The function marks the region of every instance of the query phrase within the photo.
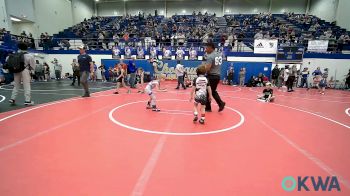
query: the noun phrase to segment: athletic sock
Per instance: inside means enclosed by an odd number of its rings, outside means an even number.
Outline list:
[[[205,120],[205,114],[202,114],[201,117],[201,119]]]
[[[198,116],[198,112],[194,112],[194,116]]]

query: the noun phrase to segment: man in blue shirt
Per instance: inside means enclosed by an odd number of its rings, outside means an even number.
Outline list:
[[[136,70],[137,70],[136,67],[134,59],[132,60],[130,60],[128,66],[128,74],[130,74],[129,79],[129,83],[131,88],[136,88],[135,86]]]
[[[307,67],[304,67],[303,71],[301,73],[301,81],[300,88],[304,88],[304,87],[306,83],[306,88],[309,89],[308,83],[309,71]]]
[[[78,57],[78,62],[80,70],[81,82],[85,92],[83,96],[81,97],[90,97],[90,94],[88,86],[88,79],[90,74],[92,79],[94,76],[94,65],[91,57],[87,54],[86,55],[85,47],[86,46],[82,45],[78,47],[80,54]]]

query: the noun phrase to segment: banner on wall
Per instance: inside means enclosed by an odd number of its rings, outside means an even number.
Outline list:
[[[261,54],[276,54],[277,52],[278,44],[278,40],[273,40],[261,39],[258,39],[254,40],[254,53]]]
[[[309,40],[308,43],[308,51],[311,52],[323,52],[321,53],[327,52],[328,46],[329,41],[327,40]]]
[[[165,75],[167,80],[175,80],[177,79],[175,71],[176,63],[177,65],[177,60],[160,60],[157,64],[155,68],[150,61],[146,60],[134,60],[137,68],[141,67],[145,72],[149,72],[152,75]],[[239,79],[239,73],[240,69],[244,67],[246,70],[245,83],[249,80],[251,76],[258,76],[259,72],[269,77],[271,74],[271,69],[272,63],[254,62],[233,62],[234,70],[234,83],[238,83]],[[199,65],[203,63],[202,61],[194,60],[181,60],[180,63],[184,65],[185,69],[188,73],[189,79],[193,80],[197,75],[196,70]],[[106,69],[106,74],[108,74],[108,69],[113,66],[120,61],[113,59],[102,59],[101,63],[105,65]],[[223,61],[221,67],[221,79],[227,78],[227,71],[231,65],[231,62]],[[127,65],[129,60],[124,60]],[[108,78],[108,75],[105,76]]]

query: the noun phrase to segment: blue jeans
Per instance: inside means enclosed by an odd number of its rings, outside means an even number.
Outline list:
[[[178,83],[177,88],[181,87],[180,86],[180,83],[185,90],[186,88],[186,86],[184,84],[184,76],[178,76]]]
[[[134,73],[130,73],[129,83],[131,88],[135,88],[135,84],[136,74]]]
[[[301,78],[301,82],[300,87],[303,88],[304,88],[305,83],[306,84],[306,88],[308,88],[308,83],[307,78]]]

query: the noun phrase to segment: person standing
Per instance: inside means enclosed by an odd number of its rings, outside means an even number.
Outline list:
[[[43,81],[44,79],[43,65],[38,61],[40,60],[36,60],[35,73],[35,74],[37,81]]]
[[[181,65],[180,61],[177,61],[177,63],[176,67],[175,72],[177,76],[178,83],[176,88],[174,89],[179,89],[180,85],[180,83],[185,90],[186,88],[186,86],[184,84],[184,68],[182,64]]]
[[[245,80],[246,72],[244,67],[243,66],[240,70],[239,75],[240,86],[242,86],[242,88],[245,84]]]
[[[271,82],[273,86],[277,86],[278,80],[278,78],[280,74],[280,68],[279,70],[278,65],[276,65],[272,71],[271,80]]]
[[[35,68],[35,63],[34,56],[30,54],[27,53],[28,46],[24,43],[19,43],[18,45],[19,51],[16,53],[21,53],[21,56],[18,57],[21,58],[23,54],[24,65],[24,69],[20,72],[14,73],[14,87],[12,91],[11,99],[9,101],[10,104],[13,105],[15,104],[15,101],[17,97],[19,88],[20,88],[21,82],[23,82],[24,94],[25,100],[24,105],[28,106],[33,105],[34,105],[34,103],[31,99],[31,81],[30,70],[36,69]],[[15,57],[8,57],[6,61],[10,64],[12,60],[12,58],[17,58]]]
[[[291,69],[291,71],[288,77],[287,82],[287,88],[288,92],[293,92],[294,90],[293,91],[294,82],[297,76],[297,69],[296,65],[293,65]]]
[[[205,62],[206,66],[207,76],[212,92],[212,95],[219,107],[219,112],[223,111],[226,103],[222,101],[217,91],[217,87],[220,81],[221,68],[222,62],[222,55],[215,51],[215,47],[213,43],[208,43],[205,50],[207,54],[206,63]],[[211,112],[211,102],[208,100],[206,104],[206,111]]]
[[[306,87],[309,91],[308,81],[309,73],[310,75],[308,68],[306,67],[304,67],[302,72],[301,73],[301,81],[300,88],[304,88],[305,84],[306,86]]]
[[[78,81],[78,86],[80,86],[80,72],[79,65],[76,61],[76,59],[73,59],[73,61],[71,65],[72,65],[73,75],[73,81],[71,85],[72,86],[73,86],[75,85],[76,77]]]
[[[53,62],[52,60],[53,65],[54,63],[55,76],[56,80],[60,80],[61,79],[62,65],[58,63],[58,61],[55,57]]]
[[[234,85],[234,68],[232,62],[231,65],[227,71],[227,75],[228,85]]]
[[[105,71],[106,73],[106,69],[104,64],[101,64],[101,66],[99,66],[98,70],[99,68],[101,72],[102,82],[106,82],[107,81],[106,78],[105,73],[106,75]]]
[[[44,72],[44,77],[45,79],[44,80],[45,82],[49,80],[50,80],[50,67],[49,66],[45,61],[43,66]]]
[[[85,47],[86,46],[82,45],[78,47],[80,54],[78,57],[79,69],[80,67],[81,84],[83,85],[84,91],[84,95],[81,97],[90,97],[90,94],[88,86],[88,80],[90,73],[92,78],[93,78],[94,72],[94,65],[92,61],[92,59],[86,52]]]
[[[91,78],[92,82],[96,82],[97,80],[97,66],[94,60],[93,63],[94,67],[93,76],[91,76]]]
[[[350,68],[349,71],[347,75],[344,77],[346,77],[345,80],[345,87],[348,89],[350,89]]]
[[[133,59],[129,61],[128,68],[129,80],[130,88],[136,88],[135,81],[136,77],[136,73],[137,69],[135,64],[134,57]]]

